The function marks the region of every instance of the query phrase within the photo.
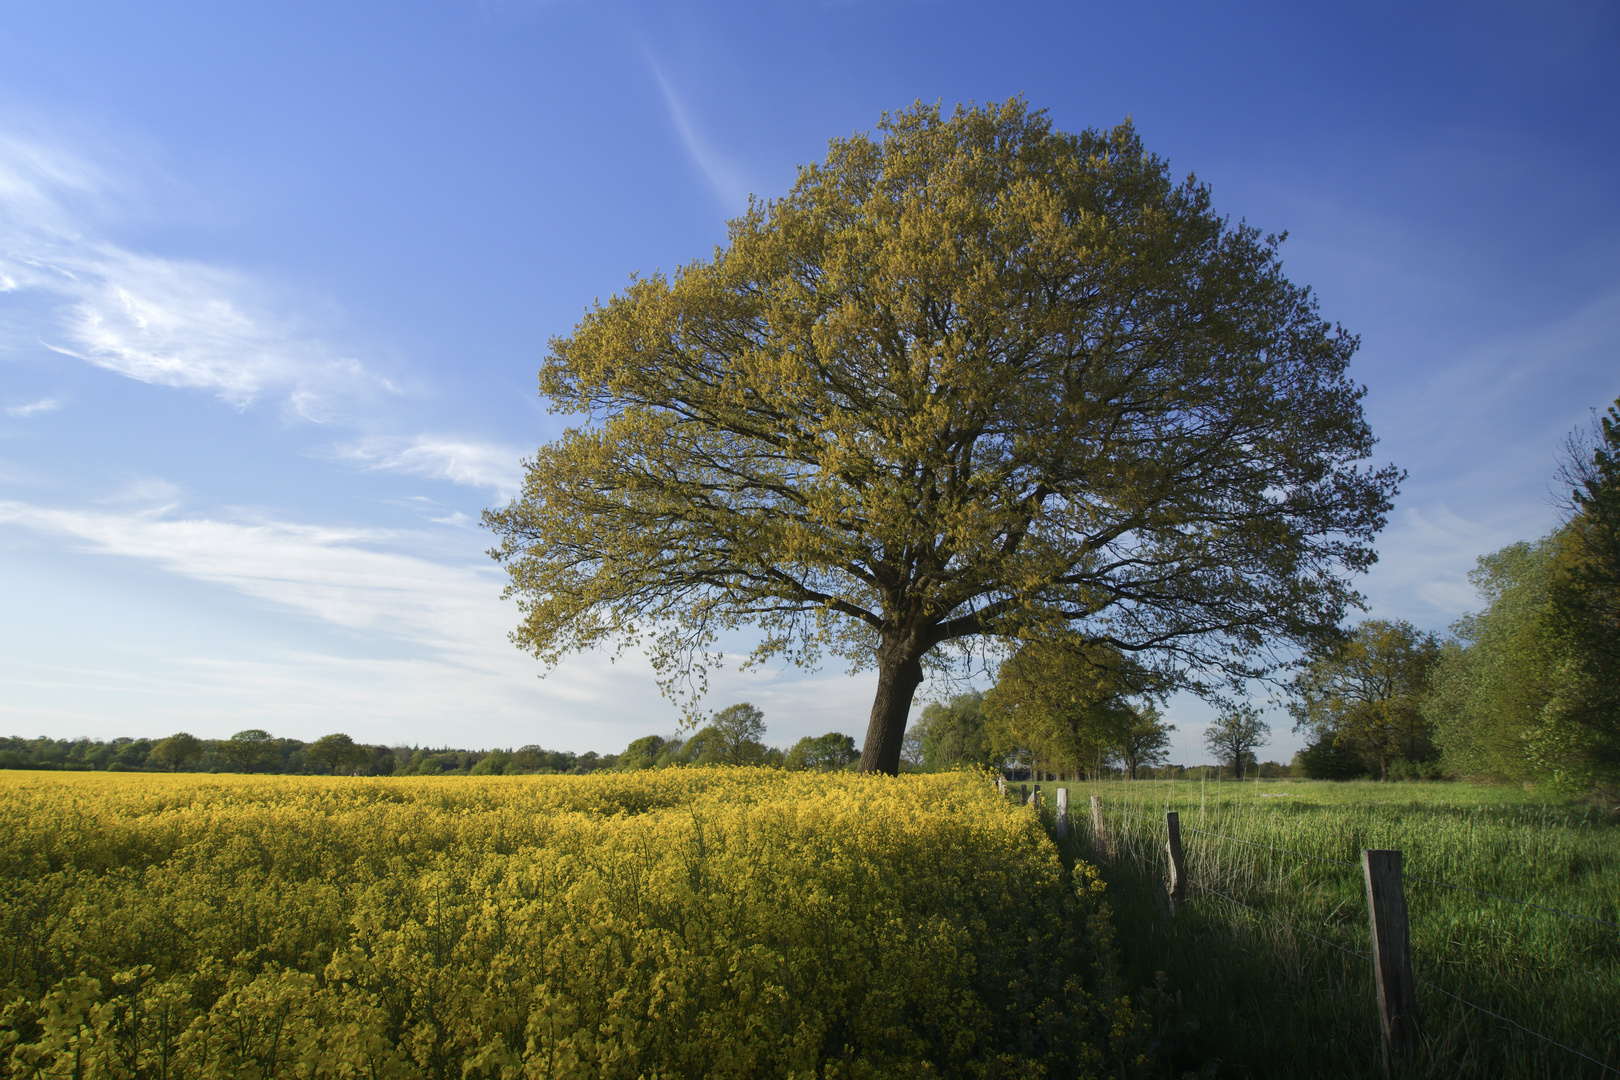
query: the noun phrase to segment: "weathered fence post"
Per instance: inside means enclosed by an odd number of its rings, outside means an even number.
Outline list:
[[[1056,804],[1056,817],[1055,822],[1056,836],[1060,839],[1067,838],[1069,829],[1068,812],[1068,788],[1061,787],[1057,789]]]
[[[1373,971],[1380,1016],[1385,1073],[1392,1074],[1396,1063],[1410,1061],[1419,1046],[1420,1024],[1411,965],[1407,913],[1402,880],[1402,853],[1397,850],[1365,849],[1362,858],[1365,876],[1373,956]]]
[[[1020,784],[1019,791],[1018,804],[1023,805],[1027,804],[1029,800],[1029,786],[1026,784]]]
[[[1033,806],[1039,809],[1041,800],[1041,790],[1039,784],[1035,784],[1029,798],[1029,805]]]
[[[1179,814],[1175,811],[1166,811],[1167,839],[1167,850],[1169,859],[1171,915],[1174,915],[1185,898],[1186,890],[1186,877],[1179,828]]]
[[[1000,795],[1005,799],[1007,792],[1007,781],[1004,775],[998,775],[996,779]]]
[[[1102,808],[1102,801],[1098,795],[1090,795],[1095,841],[1095,848],[1098,861],[1106,865],[1113,859]]]

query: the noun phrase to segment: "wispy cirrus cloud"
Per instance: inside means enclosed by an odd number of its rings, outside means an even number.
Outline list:
[[[18,418],[26,418],[42,413],[53,411],[61,408],[61,402],[53,398],[44,398],[30,403],[7,407],[3,410],[6,415]]]
[[[521,449],[510,445],[456,437],[424,434],[409,438],[373,437],[338,447],[334,456],[365,468],[445,480],[461,485],[491,490],[503,501],[515,495],[522,483]]]
[[[175,515],[171,501],[159,506],[87,509],[51,507],[0,499],[0,522],[63,538],[74,551],[135,559],[181,576],[222,586],[259,601],[339,627],[402,639],[474,664],[509,660],[505,638],[507,615],[498,600],[499,585],[491,571],[444,564],[385,547],[401,539],[384,530],[315,526],[275,521],[234,521],[216,517]]]
[[[342,400],[392,389],[387,382],[274,311],[265,289],[248,277],[224,267],[130,250],[97,234],[97,222],[108,215],[115,184],[90,163],[52,146],[0,133],[0,292],[7,297],[0,318],[13,344],[34,343],[137,381],[207,391],[240,408],[271,394],[281,396],[289,413],[311,420],[329,420]]]
[[[713,147],[697,128],[684,101],[649,53],[646,58],[650,70],[659,88],[673,125],[690,157],[707,180],[716,197],[728,211],[738,211],[746,206],[751,189],[738,165],[728,157]]]
[[[108,727],[105,702],[117,702],[119,735],[137,720],[156,734],[182,723],[202,734],[224,734],[252,723],[305,738],[359,722],[378,726],[439,724],[456,717],[457,745],[509,745],[533,740],[578,750],[615,748],[650,731],[672,731],[678,721],[673,707],[659,701],[648,661],[632,652],[614,663],[601,652],[571,657],[540,682],[541,668],[507,641],[516,612],[499,598],[504,576],[492,565],[440,561],[404,550],[419,534],[185,513],[176,509],[179,491],[162,480],[135,480],[114,498],[93,508],[50,506],[0,499],[0,525],[50,537],[57,552],[137,561],[165,573],[218,587],[259,605],[344,631],[350,645],[338,656],[302,639],[294,649],[244,659],[149,649],[141,642],[129,643],[136,660],[122,667],[20,668],[0,649],[0,684],[8,696],[8,715],[89,731]],[[768,710],[772,738],[784,743],[833,728],[859,733],[870,699],[870,682],[837,674],[812,674],[788,669],[712,672],[715,705],[746,699]],[[220,701],[233,703],[224,717]]]

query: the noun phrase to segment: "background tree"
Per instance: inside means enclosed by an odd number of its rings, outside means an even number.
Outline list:
[[[341,733],[327,734],[308,746],[306,753],[307,760],[318,767],[329,769],[335,773],[341,770],[352,771],[368,765],[371,759],[370,752],[364,747],[355,744],[349,735]]]
[[[1126,699],[1159,684],[1157,678],[1116,648],[1072,639],[1064,641],[1035,641],[1025,643],[999,667],[997,683],[986,696],[987,731],[995,756],[1005,759],[1029,755],[1032,772],[1039,763],[1043,771],[1096,770],[1115,760],[1119,738],[1131,723],[1135,713]]]
[[[1162,723],[1161,713],[1149,703],[1128,711],[1114,737],[1114,749],[1129,778],[1136,779],[1139,768],[1160,764],[1167,759],[1170,746],[1170,734],[1176,727]]]
[[[880,135],[832,140],[825,162],[804,167],[789,193],[730,222],[727,244],[672,277],[638,278],[550,346],[539,384],[555,411],[589,417],[529,459],[520,497],[485,515],[522,616],[513,640],[546,662],[606,642],[645,648],[666,692],[699,692],[722,635],[752,625],[761,635],[747,662],[783,657],[809,665],[826,651],[878,674],[860,768],[894,773],[923,665],[950,663],[940,647],[978,637],[1074,636],[1134,652],[1193,690],[1265,674],[1272,648],[1329,634],[1355,596],[1347,577],[1369,566],[1399,471],[1358,469],[1374,443],[1346,369],[1357,340],[1319,317],[1309,292],[1283,277],[1275,239],[1218,215],[1195,180],[1176,183],[1129,126],[1067,135],[1016,100],[942,114],[925,104],[880,121]]]
[[[1252,760],[1254,750],[1268,742],[1271,727],[1262,721],[1257,710],[1247,705],[1227,709],[1221,713],[1217,722],[1205,728],[1205,745],[1222,762],[1231,768],[1235,778],[1242,780],[1246,761]]]
[[[166,766],[173,770],[199,760],[203,753],[203,745],[201,741],[188,733],[180,732],[160,741],[153,747],[148,756],[148,761],[154,764]]]
[[[1424,708],[1448,771],[1463,775],[1501,779],[1529,779],[1536,773],[1526,744],[1552,694],[1557,659],[1543,625],[1557,549],[1556,539],[1550,537],[1531,543],[1517,543],[1479,558],[1468,578],[1487,603],[1483,610],[1465,615],[1450,627],[1457,640],[1443,645]]]
[[[926,716],[921,715],[908,725],[903,737],[901,759],[906,765],[914,769],[922,768],[924,763],[924,753],[923,749],[927,728]]]
[[[1344,780],[1366,776],[1366,765],[1359,754],[1349,744],[1340,744],[1330,735],[1309,743],[1295,754],[1292,763],[1293,775],[1311,779]]]
[[[1346,639],[1318,653],[1297,676],[1293,685],[1294,731],[1309,730],[1318,742],[1328,739],[1353,748],[1377,766],[1380,780],[1388,780],[1390,760],[1398,756],[1412,762],[1431,760],[1436,754],[1431,727],[1421,711],[1432,672],[1440,656],[1440,647],[1432,634],[1421,632],[1406,621],[1367,620],[1356,626]]]
[[[619,757],[617,768],[623,771],[654,767],[667,741],[655,734],[634,740]]]
[[[506,775],[510,766],[516,771],[513,765],[513,755],[504,750],[494,749],[480,758],[469,770],[469,775]]]
[[[1572,437],[1566,445],[1565,464],[1560,475],[1571,491],[1569,516],[1559,533],[1560,551],[1549,585],[1545,624],[1559,654],[1559,680],[1532,745],[1532,751],[1557,780],[1568,785],[1597,788],[1610,802],[1620,798],[1620,402],[1597,420],[1587,438]]]
[[[278,761],[277,740],[263,729],[247,729],[238,732],[220,746],[220,753],[229,763],[246,772],[251,772],[257,767]]]
[[[973,690],[955,695],[944,702],[929,702],[922,711],[922,765],[929,770],[947,770],[960,765],[988,766],[992,759],[992,751],[986,728],[986,718],[983,711],[984,694]]]
[[[804,737],[792,747],[787,756],[785,763],[788,768],[821,771],[831,771],[843,768],[859,758],[854,738],[834,731],[818,737]]]
[[[715,715],[712,725],[713,734],[709,751],[716,763],[742,765],[762,763],[766,749],[763,743],[765,728],[762,711],[746,701],[728,707]]]
[[[1443,644],[1424,708],[1449,771],[1479,777],[1546,780],[1593,791],[1606,801],[1620,800],[1620,412],[1613,406],[1586,433],[1576,432],[1566,443],[1559,478],[1570,490],[1565,522],[1552,533],[1536,541],[1518,543],[1481,557],[1469,578],[1487,605],[1452,624],[1456,640]]]

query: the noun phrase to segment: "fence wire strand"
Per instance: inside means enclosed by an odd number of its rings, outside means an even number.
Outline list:
[[[1461,886],[1437,879],[1402,872],[1404,880],[1424,883],[1540,910],[1560,915],[1571,920],[1586,921],[1620,930],[1620,923],[1593,916],[1570,912],[1543,904]],[[1293,855],[1307,859],[1360,870],[1360,864],[1300,852],[1271,845],[1227,836],[1188,826],[1182,826],[1181,831]],[[1164,822],[1158,817],[1120,808],[1116,811],[1124,815],[1150,821],[1162,826]]]
[[[1362,868],[1357,864],[1335,859],[1313,855],[1258,842],[1250,841],[1209,832],[1191,827],[1185,827],[1183,831],[1225,840],[1236,843],[1254,847],[1267,849],[1321,862],[1358,870]]]
[[[1194,887],[1200,892],[1214,895],[1276,923],[1364,962],[1371,963],[1370,957],[1358,951],[1346,947],[1301,928],[1277,916],[1252,906],[1201,883],[1194,883]]]
[[[1424,986],[1450,997],[1461,1004],[1501,1022],[1506,1023],[1548,1044],[1559,1048],[1593,1063],[1606,1071],[1620,1075],[1620,1070],[1599,1059],[1559,1042],[1517,1022],[1467,1000],[1426,980],[1420,978],[1416,981]]]

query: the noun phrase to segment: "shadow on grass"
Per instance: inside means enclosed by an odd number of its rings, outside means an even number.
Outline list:
[[[1070,837],[1057,845],[1066,864],[1079,860],[1098,864],[1107,887],[1126,985],[1154,987],[1159,975],[1177,1007],[1162,1023],[1160,1049],[1176,1078],[1369,1078],[1385,1076],[1369,962],[1322,943],[1284,917],[1195,890],[1172,917],[1163,869],[1157,861],[1133,859],[1128,852],[1108,861],[1094,847],[1088,819],[1076,817]],[[1425,1037],[1418,1059],[1395,1068],[1396,1077],[1612,1077],[1618,1074],[1574,1057],[1440,995],[1420,988]],[[1365,920],[1365,909],[1347,902],[1341,920]],[[1049,805],[1041,815],[1054,825]]]

